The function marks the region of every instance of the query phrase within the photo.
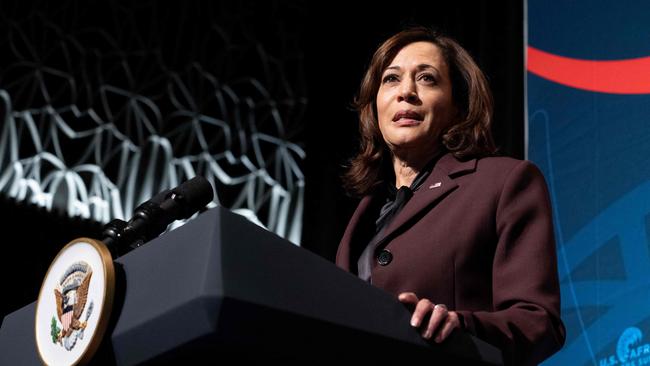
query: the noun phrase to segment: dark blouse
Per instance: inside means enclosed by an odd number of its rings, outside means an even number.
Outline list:
[[[378,216],[375,222],[375,232],[368,244],[361,254],[357,262],[357,271],[358,277],[368,282],[372,282],[370,274],[372,268],[372,264],[376,256],[376,247],[378,243],[378,239],[382,237],[382,233],[388,226],[393,219],[403,208],[416,190],[418,190],[429,175],[441,155],[438,155],[428,162],[418,174],[409,187],[403,186],[397,189],[394,182],[388,181],[383,184],[384,190],[384,203],[379,211]]]

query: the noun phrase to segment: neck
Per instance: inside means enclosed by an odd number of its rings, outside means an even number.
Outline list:
[[[395,176],[395,184],[397,188],[404,186],[410,187],[413,181],[426,165],[439,151],[437,148],[430,151],[419,153],[411,151],[393,151],[393,165]]]

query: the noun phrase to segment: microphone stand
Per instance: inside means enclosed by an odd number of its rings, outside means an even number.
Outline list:
[[[137,207],[134,212],[133,217],[127,222],[120,219],[114,219],[104,226],[102,234],[104,242],[115,258],[141,246],[166,230],[169,224],[178,219],[186,219],[206,206],[213,199],[213,191],[208,181],[204,178],[197,176],[173,189],[161,192]]]
[[[156,237],[166,229],[170,222],[163,217],[163,211],[160,205],[151,201],[147,201],[136,208],[133,218],[128,222],[119,219],[115,219],[109,222],[104,228],[102,234],[104,238],[103,241],[115,256],[121,256],[141,246],[148,241]],[[164,195],[169,194],[166,191]]]

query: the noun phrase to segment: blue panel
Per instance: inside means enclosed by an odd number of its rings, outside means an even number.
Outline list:
[[[565,285],[570,277],[574,281],[586,281],[609,280],[613,281],[626,279],[625,265],[620,245],[620,241],[618,235],[604,244],[575,267],[572,271],[570,276],[565,276],[565,282],[561,283]]]
[[[567,327],[567,342],[561,351],[543,364],[548,365],[596,365],[601,366],[650,364],[650,232],[650,95],[618,95],[580,90],[558,84],[529,73],[527,77],[529,146],[528,157],[542,169],[549,184],[554,212],[562,297],[563,318]],[[609,1],[566,1],[528,0],[529,46],[557,55],[590,60],[617,60],[650,56],[650,2],[640,1],[613,2]]]
[[[538,0],[528,0],[529,44],[537,48],[545,50],[552,50],[558,54],[577,58],[592,59],[615,59],[647,56],[650,52],[650,45],[647,24],[650,18],[649,6],[646,0],[628,0],[621,2],[606,0],[571,0],[567,1],[557,0],[548,1]]]

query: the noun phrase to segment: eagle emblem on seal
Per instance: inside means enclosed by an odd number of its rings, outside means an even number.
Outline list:
[[[54,291],[57,312],[56,317],[52,317],[51,329],[52,341],[59,344],[69,351],[74,347],[78,339],[83,339],[84,330],[86,329],[88,319],[92,313],[93,303],[91,299],[86,310],[89,288],[92,276],[92,269],[86,262],[80,261],[69,266],[61,277]],[[81,320],[85,310],[85,318]]]

